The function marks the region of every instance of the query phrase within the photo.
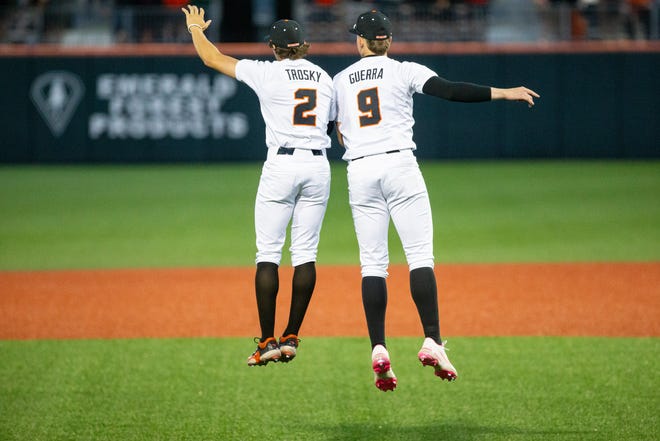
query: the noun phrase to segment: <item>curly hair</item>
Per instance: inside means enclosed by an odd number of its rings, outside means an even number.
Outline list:
[[[271,42],[270,47],[274,49],[276,54],[279,59],[288,59],[295,60],[304,58],[307,54],[310,47],[309,43],[306,42],[298,47],[286,48],[275,47]]]

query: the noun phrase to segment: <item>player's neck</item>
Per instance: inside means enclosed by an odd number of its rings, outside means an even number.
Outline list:
[[[359,48],[359,53],[362,58],[376,55],[376,54],[368,49],[366,46],[366,45]]]
[[[361,58],[371,57],[380,56],[387,56],[387,52],[386,52],[382,54],[378,54],[372,51],[371,51],[366,45],[359,48],[359,53]]]

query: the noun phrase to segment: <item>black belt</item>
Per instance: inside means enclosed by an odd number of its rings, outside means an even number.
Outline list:
[[[389,154],[396,153],[400,152],[402,150],[395,149],[397,150],[392,150],[385,152],[385,154]],[[355,161],[366,157],[367,156],[374,156],[372,155],[364,155],[366,156],[356,157],[358,158],[354,158],[350,161]]]
[[[277,152],[278,155],[293,155],[294,153],[295,148],[279,147],[278,151]],[[311,149],[312,154],[315,156],[322,156],[324,152],[320,149]]]

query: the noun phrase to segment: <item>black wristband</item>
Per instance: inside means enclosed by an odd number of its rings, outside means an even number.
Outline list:
[[[326,132],[328,136],[329,135],[330,135],[334,129],[335,127],[335,121],[329,121]]]
[[[491,100],[491,87],[462,82],[452,82],[438,76],[433,76],[423,85],[423,93],[429,95],[439,97],[450,101],[465,102],[483,102]]]

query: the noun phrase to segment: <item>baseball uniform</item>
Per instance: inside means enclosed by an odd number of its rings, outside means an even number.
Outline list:
[[[410,292],[417,308],[425,339],[417,356],[423,366],[432,366],[436,376],[451,382],[458,377],[457,371],[447,357],[440,333],[439,315],[433,251],[433,223],[427,189],[413,152],[416,148],[413,138],[413,94],[423,93],[451,101],[468,102],[482,102],[500,99],[523,101],[532,107],[537,93],[524,87],[502,89],[468,83],[448,81],[426,67],[416,63],[395,61],[386,56],[392,42],[392,25],[388,17],[380,11],[372,10],[360,15],[348,31],[358,36],[356,43],[361,59],[335,76],[334,83],[337,111],[337,127],[346,150],[343,157],[348,163],[349,199],[359,246],[362,272],[362,298],[372,350],[372,367],[375,387],[383,391],[395,390],[397,383],[386,346],[385,319],[387,304],[388,230],[391,217],[401,240],[409,267]]]
[[[410,269],[433,266],[433,228],[431,210],[426,187],[413,152],[416,146],[413,140],[413,94],[422,92],[423,85],[432,77],[436,76],[435,72],[417,63],[396,61],[386,56],[369,56],[360,59],[334,77],[335,101],[338,105],[337,124],[346,150],[343,157],[348,163],[349,198],[360,250],[360,258],[363,276],[386,277],[389,260],[387,239],[390,216],[400,237]]]
[[[332,144],[326,130],[329,122],[334,119],[332,80],[323,69],[304,59],[277,61],[240,60],[236,66],[236,78],[254,90],[258,97],[266,128],[267,157],[262,170],[255,205],[255,222],[257,251],[256,262],[280,263],[287,226],[291,220],[291,257],[293,266],[316,260],[320,231],[328,200],[330,187],[330,169],[325,150]]]
[[[267,158],[262,169],[255,205],[256,254],[255,292],[261,337],[254,337],[258,347],[247,359],[247,366],[264,366],[271,362],[289,362],[295,358],[299,344],[298,334],[314,291],[316,280],[315,264],[321,226],[328,200],[330,187],[330,169],[325,152],[330,146],[329,121],[334,120],[332,79],[320,68],[304,59],[310,46],[306,43],[302,26],[294,20],[282,19],[275,22],[269,27],[268,44],[277,62],[240,60],[224,54],[205,37],[204,31],[212,22],[204,18],[204,9],[192,4],[182,10],[197,53],[206,65],[247,84],[258,96],[266,128]],[[291,259],[294,266],[289,319],[279,340],[274,336],[281,255],[289,222],[291,222]]]

